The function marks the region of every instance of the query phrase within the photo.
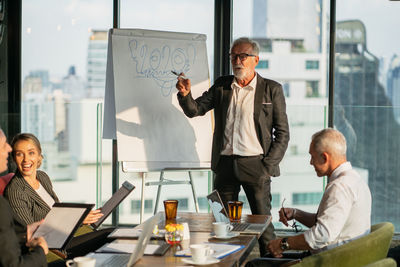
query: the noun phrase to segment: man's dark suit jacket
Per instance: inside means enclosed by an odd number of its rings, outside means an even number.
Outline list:
[[[269,175],[276,176],[280,176],[279,163],[283,157],[288,145],[289,137],[289,130],[286,112],[286,104],[282,88],[280,84],[272,80],[266,79],[257,74],[257,82],[254,103],[254,121],[258,139],[263,149],[263,162]],[[211,167],[215,171],[219,161],[221,152],[223,148],[223,139],[225,128],[227,112],[233,93],[231,86],[234,76],[225,76],[217,79],[212,87],[201,96],[194,101],[190,93],[183,98],[178,92],[178,97],[179,103],[185,114],[189,117],[201,116],[210,110],[214,108],[215,126],[213,137]]]
[[[22,253],[20,240],[17,235],[15,231],[15,223],[19,225],[19,227],[23,227],[23,222],[20,222],[18,217],[15,216],[8,203],[4,198],[4,197],[0,195],[0,266],[25,266],[29,267],[34,266],[47,266],[47,262],[46,257],[42,248],[37,246],[29,251],[25,249]],[[26,242],[26,235],[24,240]],[[26,234],[26,227],[25,232]]]
[[[5,198],[9,201],[11,207],[16,214],[27,224],[31,224],[35,222],[39,221],[45,217],[51,208],[44,201],[35,191],[28,183],[23,177],[19,171],[15,175],[8,184],[5,189],[4,194]],[[41,184],[54,200],[56,203],[60,202],[58,198],[52,187],[52,184],[50,179],[46,173],[42,171],[37,171],[37,178]]]

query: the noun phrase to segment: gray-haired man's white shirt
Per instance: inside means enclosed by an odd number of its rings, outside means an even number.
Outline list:
[[[257,82],[257,74],[246,87],[240,87],[236,81],[236,79],[234,79],[231,86],[233,91],[231,101],[227,111],[227,115],[226,124],[224,132],[223,149],[220,155],[230,155],[253,156],[263,154],[263,150],[257,137],[254,120],[254,101]]]
[[[354,239],[356,239],[369,233],[371,225],[371,194],[368,186],[356,171],[352,169],[350,162],[345,162],[335,169],[329,178],[327,186],[320,203],[316,220],[316,224],[304,233],[305,240],[312,249],[312,253],[317,253],[341,245]]]

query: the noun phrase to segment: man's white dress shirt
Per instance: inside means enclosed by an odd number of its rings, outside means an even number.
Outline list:
[[[226,124],[224,133],[223,148],[221,155],[229,155],[252,156],[263,154],[263,150],[258,140],[254,122],[254,101],[257,82],[257,74],[246,87],[240,87],[235,78],[231,86],[233,91],[232,98],[229,106],[227,112]]]
[[[335,169],[329,178],[327,185],[318,209],[318,213],[316,219],[316,224],[304,233],[305,240],[312,249],[312,254],[338,246],[369,233],[371,224],[371,194],[368,186],[356,171],[352,169],[350,162],[345,162]]]

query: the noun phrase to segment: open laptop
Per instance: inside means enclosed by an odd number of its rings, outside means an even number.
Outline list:
[[[133,266],[136,262],[140,260],[144,254],[145,249],[152,235],[153,230],[155,226],[161,219],[161,213],[155,215],[143,223],[144,225],[140,236],[134,250],[131,255],[127,254],[91,253],[88,256],[96,259],[96,267],[101,266],[108,266],[112,267],[117,266],[125,266],[129,267]]]
[[[219,194],[217,190],[213,190],[207,197],[208,201],[214,217],[216,222],[225,222],[230,223],[229,216],[228,215]],[[259,234],[263,232],[266,228],[270,222],[272,216],[270,216],[268,221],[264,224],[248,223],[232,223],[230,224],[234,227],[232,231],[237,232],[243,234]]]

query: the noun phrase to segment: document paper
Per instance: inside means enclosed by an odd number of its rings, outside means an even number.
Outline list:
[[[68,207],[53,207],[47,215],[44,221],[35,232],[33,235],[33,238],[43,236],[47,242],[49,248],[61,248],[75,227],[86,210],[86,208]]]

